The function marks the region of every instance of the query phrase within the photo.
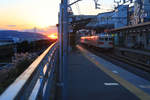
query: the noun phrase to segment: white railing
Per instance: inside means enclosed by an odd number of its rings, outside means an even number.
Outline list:
[[[58,43],[54,43],[46,50],[23,72],[2,94],[1,93],[0,100],[34,100],[38,99],[48,100],[51,94],[51,90],[54,73],[54,71],[56,67],[58,60]]]

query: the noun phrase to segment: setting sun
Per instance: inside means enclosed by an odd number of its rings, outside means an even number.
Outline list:
[[[54,40],[58,38],[57,33],[53,33],[47,36],[51,39],[55,39]]]

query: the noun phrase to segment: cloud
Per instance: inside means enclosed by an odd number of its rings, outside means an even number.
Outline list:
[[[6,25],[9,27],[16,27],[16,25]]]
[[[55,26],[50,26],[46,28],[36,28],[36,32],[39,33],[46,35],[48,35],[52,33],[57,33],[57,27]],[[35,31],[34,27],[33,29],[28,29],[22,31],[29,32],[34,32]]]

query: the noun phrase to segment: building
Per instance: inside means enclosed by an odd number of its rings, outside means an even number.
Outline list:
[[[142,22],[146,22],[150,21],[150,0],[143,0],[142,10],[141,13],[142,11],[141,22],[144,23]]]
[[[83,20],[91,18],[95,18],[97,16],[95,15],[75,15],[73,16],[75,21]]]
[[[110,11],[112,12],[101,13],[97,15],[97,26],[99,27],[103,27],[107,29],[112,28],[114,28],[114,20],[113,19],[114,11]]]
[[[87,27],[92,27],[93,29],[96,28],[102,29],[107,28],[114,28],[114,23],[112,19],[113,13],[113,11],[111,12],[99,13],[95,18],[94,17],[88,25],[87,23]]]
[[[134,4],[134,16],[135,20],[134,18],[134,24],[137,24],[146,22],[150,21],[150,0],[136,0]]]
[[[117,9],[115,11],[113,17],[114,24],[114,28],[118,28],[123,27],[128,25],[128,7],[129,9],[128,5],[119,5]]]
[[[128,25],[134,25],[134,6],[130,6],[132,7],[129,7],[128,12]]]
[[[4,45],[13,44],[14,42],[15,41],[11,38],[0,38],[0,46]]]
[[[88,25],[87,23],[87,27],[94,27],[100,30],[100,29],[102,30],[115,28],[119,28],[125,26],[129,25],[128,24],[128,5],[120,5],[116,10],[108,12],[103,13],[99,13],[96,17],[97,18],[92,19],[92,20]]]
[[[87,28],[86,26],[90,21],[91,23],[91,20],[96,18],[96,15],[75,15],[73,16],[73,20],[72,24],[73,22],[73,27],[78,30],[82,29]],[[88,28],[89,28],[89,27],[88,26]]]

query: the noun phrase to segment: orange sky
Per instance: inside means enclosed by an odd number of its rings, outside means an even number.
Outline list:
[[[59,4],[60,0],[2,0],[2,1],[0,0],[0,8],[1,6],[0,13],[0,29],[18,30],[23,30],[27,29],[29,30],[34,28],[35,27],[36,27],[43,30],[44,28],[46,29],[51,28],[48,26],[55,26],[58,22],[58,16]]]
[[[33,33],[35,27],[37,28],[37,32],[51,33],[56,33],[58,28],[54,27],[58,22],[59,2],[60,4],[61,0],[0,0],[0,29],[18,30],[25,31],[32,31]],[[101,12],[104,10],[95,10],[94,4],[93,0],[82,0],[82,1],[72,6],[73,10],[75,14],[96,14]],[[108,3],[114,0],[109,0],[109,2],[103,1],[107,3]],[[70,0],[70,2],[76,1],[74,0]],[[105,8],[109,7],[105,5]],[[112,6],[112,2],[111,2],[111,6]],[[87,7],[88,5],[88,9]]]

